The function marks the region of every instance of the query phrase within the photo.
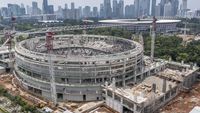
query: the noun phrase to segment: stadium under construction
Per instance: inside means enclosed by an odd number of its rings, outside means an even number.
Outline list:
[[[76,102],[101,101],[106,106],[114,111],[121,113],[151,113],[155,112],[165,105],[175,97],[182,91],[190,90],[191,86],[199,79],[198,68],[195,63],[188,65],[183,62],[179,63],[170,60],[157,59],[152,56],[150,57],[144,55],[144,49],[142,44],[137,42],[119,37],[112,36],[90,35],[85,34],[79,35],[52,35],[51,32],[47,32],[47,36],[43,36],[35,38],[28,39],[20,42],[15,45],[15,52],[14,75],[18,85],[25,90],[30,93],[46,100],[50,100],[57,104],[61,102]],[[80,109],[73,110],[70,112],[81,113],[96,113],[95,110],[100,109],[97,104],[96,106],[90,107],[84,110]],[[154,48],[155,38],[152,42],[152,50],[154,53]]]

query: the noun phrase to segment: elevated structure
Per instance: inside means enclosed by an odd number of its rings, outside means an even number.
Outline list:
[[[149,28],[152,24],[153,19],[138,19],[140,20],[134,19],[117,19],[115,20],[103,20],[99,21],[100,23],[105,24],[114,24],[119,26],[117,27],[122,28],[123,28],[133,32],[142,32],[147,31],[148,33],[149,29]],[[169,19],[159,19],[155,22],[157,23],[157,27],[156,31],[159,32],[165,33],[168,32],[174,32],[178,30],[176,26],[177,24],[177,23],[181,22],[181,20]],[[121,25],[125,24],[127,25],[121,26],[120,25],[119,27],[120,23]]]
[[[124,86],[129,83],[136,81],[136,75],[141,73],[142,69],[143,59],[143,47],[139,43],[132,41],[116,37],[108,36],[84,35],[61,35],[54,37],[53,46],[51,57],[51,61],[54,63],[53,68],[55,76],[56,93],[58,101],[85,101],[100,100],[102,99],[101,86],[106,82],[111,83],[112,78],[116,78],[116,86]],[[49,72],[48,51],[45,46],[45,37],[41,37],[23,41],[16,45],[15,49],[16,53],[15,76],[24,88],[34,94],[45,98],[51,100],[51,82],[51,73]]]

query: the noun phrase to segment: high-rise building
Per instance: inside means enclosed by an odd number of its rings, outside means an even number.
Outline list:
[[[161,0],[160,5],[160,9],[161,7],[160,12],[160,16],[164,16],[164,7],[167,2],[167,0]]]
[[[38,8],[38,3],[33,1],[32,4],[32,13],[30,14],[34,15],[37,15],[39,13]]]
[[[1,11],[1,16],[6,17],[8,17],[8,8],[6,7],[2,7],[0,11]]]
[[[98,17],[98,8],[97,7],[93,7],[92,17],[93,16],[94,17]]]
[[[70,19],[75,19],[76,17],[74,16],[76,16],[75,12],[76,14],[75,7],[75,3],[73,1],[71,4],[70,17]]]
[[[119,6],[119,18],[123,18],[124,16],[124,0],[120,0],[119,3],[118,8]]]
[[[75,3],[73,1],[71,4],[71,10],[74,10],[75,8]]]
[[[19,5],[15,4],[8,4],[8,16],[19,16],[23,15],[21,11],[21,9]]]
[[[171,2],[169,2],[165,4],[164,7],[164,15],[165,17],[169,17],[172,16],[172,6]]]
[[[157,6],[156,4],[155,12],[155,16],[161,16],[161,5],[160,2]]]
[[[171,0],[172,8],[172,16],[176,16],[178,12],[179,4],[179,0]]]
[[[183,10],[187,10],[187,0],[182,0],[182,8]]]
[[[117,0],[113,0],[113,15],[111,16],[116,17],[118,16],[118,4]]]
[[[139,1],[141,0],[136,0],[134,1],[135,9],[135,17],[138,18],[139,16],[140,3]]]
[[[156,10],[156,0],[152,0],[151,13],[152,16],[155,16]]]
[[[105,18],[111,18],[112,17],[112,13],[111,2],[110,0],[104,0],[104,8]]]
[[[42,8],[43,14],[48,14],[49,10],[48,8],[49,8],[48,4],[48,0],[43,0],[43,3]]]
[[[53,5],[49,5],[48,8],[48,14],[54,14],[54,6]]]
[[[102,4],[100,4],[100,16],[101,18],[105,17],[104,9],[104,5]]]
[[[83,10],[83,14],[84,18],[92,17],[91,16],[91,7],[89,6],[85,6],[85,8]]]
[[[65,4],[65,8],[63,9],[68,9],[68,4]]]
[[[26,7],[26,10],[28,11],[26,11],[28,15],[31,15],[32,11],[32,6],[31,8],[28,4]]]
[[[125,8],[125,18],[129,18],[130,19],[135,17],[135,7],[132,3],[131,5],[126,5]]]
[[[64,11],[61,6],[58,6],[58,11],[57,9],[56,13],[58,19],[63,19],[64,17]]]

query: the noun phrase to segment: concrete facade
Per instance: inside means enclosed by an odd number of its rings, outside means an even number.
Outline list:
[[[105,84],[106,80],[109,84],[111,82],[112,78],[116,78],[116,82],[117,86],[124,86],[130,82],[137,79],[141,79],[142,78],[135,75],[141,73],[143,62],[143,47],[139,44],[135,42],[121,38],[105,36],[85,35],[64,35],[62,36],[55,36],[54,43],[55,47],[53,51],[52,59],[54,63],[54,68],[57,96],[58,101],[85,101],[102,100],[102,89],[101,85]],[[27,90],[37,95],[45,98],[50,100],[50,81],[49,70],[47,59],[48,59],[46,54],[44,37],[40,37],[42,38],[26,40],[19,43],[15,48],[16,50],[15,77],[19,80],[21,85]]]

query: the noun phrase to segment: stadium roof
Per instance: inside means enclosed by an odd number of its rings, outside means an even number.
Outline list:
[[[153,20],[149,19],[143,19],[139,20],[135,19],[116,19],[112,20],[101,20],[98,22],[103,23],[107,23],[114,24],[112,23],[117,24],[151,24]],[[180,20],[174,20],[164,19],[160,19],[162,20],[158,20],[157,23],[177,23],[182,21]]]

